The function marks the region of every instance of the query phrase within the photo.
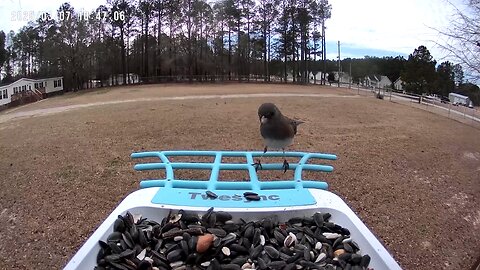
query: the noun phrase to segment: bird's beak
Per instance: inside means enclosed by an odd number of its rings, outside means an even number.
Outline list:
[[[262,124],[265,124],[268,120],[269,119],[264,116],[261,116],[260,121]]]

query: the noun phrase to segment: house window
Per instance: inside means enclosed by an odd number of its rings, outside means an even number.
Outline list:
[[[56,80],[54,80],[54,87],[55,89],[58,85],[58,81]]]
[[[32,90],[31,85],[29,85],[29,90]]]
[[[23,86],[22,87],[22,92],[26,91],[26,85],[25,85]]]
[[[7,90],[3,90],[3,98],[7,99],[8,98],[8,94]]]
[[[34,88],[38,89],[39,84],[38,83],[34,83]]]
[[[45,83],[45,87],[47,87],[47,80]]]
[[[59,79],[57,85],[58,83],[58,87],[61,87],[62,85],[62,79]]]
[[[40,88],[43,88],[43,82],[42,82],[40,83],[39,84]]]

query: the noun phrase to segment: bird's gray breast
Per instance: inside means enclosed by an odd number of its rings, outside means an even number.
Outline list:
[[[293,141],[293,138],[284,139],[284,140],[275,139],[271,139],[265,138],[264,141],[265,144],[268,148],[273,149],[282,149],[292,145]]]
[[[283,119],[276,120],[276,119],[261,125],[260,128],[261,134],[264,139],[264,143],[268,148],[277,149],[282,149],[290,146],[293,142],[294,133],[292,128],[287,121],[282,121]]]

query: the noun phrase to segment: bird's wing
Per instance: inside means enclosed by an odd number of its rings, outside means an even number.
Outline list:
[[[305,122],[297,120],[294,120],[284,116],[285,119],[289,124],[292,128],[295,136],[296,132],[297,134],[297,129],[298,125],[299,125]]]

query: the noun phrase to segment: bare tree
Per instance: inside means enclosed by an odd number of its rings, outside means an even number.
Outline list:
[[[176,45],[178,38],[177,33],[179,26],[179,22],[182,16],[180,2],[175,0],[166,0],[165,5],[165,10],[167,15],[167,19],[169,28],[169,44],[168,51],[169,49],[168,60],[169,76],[177,75],[177,50]]]
[[[4,32],[2,31],[0,31],[0,73],[1,75],[1,70],[5,61],[6,61],[7,57],[7,51],[5,48],[5,44],[6,36]]]
[[[327,0],[317,0],[312,3],[311,7],[312,13],[313,31],[312,36],[314,43],[313,49],[314,57],[314,63],[316,63],[316,56],[319,55],[323,64],[321,80],[321,84],[325,84],[326,80],[326,53],[325,24],[326,20],[331,17],[331,11],[332,7]],[[314,64],[314,75],[319,71],[318,67]],[[317,42],[320,38],[320,42],[321,40],[320,48],[317,47]],[[316,75],[314,81],[316,84]]]
[[[258,11],[259,18],[258,22],[261,32],[263,60],[264,81],[270,81],[269,61],[270,61],[271,38],[272,34],[272,23],[270,22],[275,22],[279,12],[278,9],[280,2],[279,0],[259,0]]]
[[[143,76],[145,77],[149,77],[149,55],[148,57],[149,45],[148,43],[149,39],[149,32],[148,32],[150,21],[152,17],[153,9],[153,3],[152,3],[148,1],[140,1],[139,6],[140,16],[142,16],[142,30],[144,37],[144,54],[143,58],[144,64]]]
[[[448,57],[452,58],[462,65],[465,70],[465,76],[469,77],[473,80],[480,80],[480,0],[465,0],[465,9],[461,9],[450,3],[456,11],[447,30],[437,30],[441,34],[442,40],[435,43],[440,47],[448,53]]]

